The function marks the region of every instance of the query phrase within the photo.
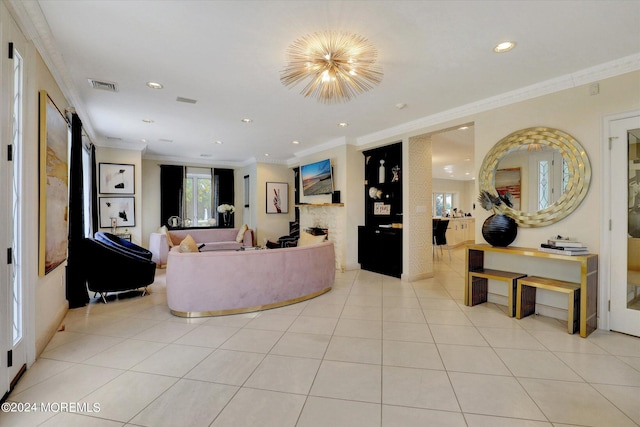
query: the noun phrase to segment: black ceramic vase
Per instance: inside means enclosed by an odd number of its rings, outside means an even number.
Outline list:
[[[493,246],[502,247],[506,247],[514,241],[517,235],[517,224],[514,219],[506,215],[500,214],[494,214],[486,219],[482,227],[482,235],[487,242]]]

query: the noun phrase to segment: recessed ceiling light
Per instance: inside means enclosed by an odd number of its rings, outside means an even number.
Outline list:
[[[147,82],[146,84],[149,88],[156,89],[162,89],[163,87],[164,86],[160,83],[149,81],[151,82]]]
[[[224,142],[220,140],[216,140],[215,142],[214,140],[215,144],[222,145],[223,143]]]
[[[297,145],[301,143],[300,142],[296,140],[294,140],[290,143]]]
[[[470,173],[468,172],[466,172],[465,175],[470,175]]]
[[[342,127],[347,127],[349,124],[345,122],[341,122],[337,124],[339,125],[337,126]]]
[[[150,119],[142,119],[143,122],[148,123],[154,123],[154,120]]]
[[[144,138],[140,139],[140,142],[146,143],[148,141]]]
[[[395,105],[397,109],[403,109],[407,107],[407,104],[405,103],[399,103]]]
[[[500,43],[493,48],[493,52],[500,53],[507,52],[511,50],[515,47],[515,42],[510,41],[507,41]]]
[[[264,156],[267,157],[271,155],[269,153],[265,153]]]
[[[253,120],[249,118],[244,118],[240,120],[244,123],[251,123]]]

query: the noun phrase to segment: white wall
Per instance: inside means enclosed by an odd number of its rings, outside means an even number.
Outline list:
[[[68,308],[65,287],[65,276],[66,262],[43,277],[38,277],[37,273],[33,275],[34,281],[23,281],[26,287],[35,286],[35,341],[36,354],[40,354],[57,329]],[[37,248],[38,244],[38,196],[39,192],[37,179],[26,179],[24,191],[25,199],[25,213],[28,217],[24,223],[27,241],[22,242],[37,250],[29,252],[29,258],[25,263],[25,269],[37,272],[38,258]],[[41,57],[36,54],[31,57],[35,60],[35,76],[26,76],[35,78],[35,85],[28,84],[26,98],[37,99],[38,90],[46,90],[58,108],[63,111],[69,107],[68,103]],[[24,142],[37,141],[38,129],[38,118],[37,114],[25,116],[25,129],[28,133],[24,135]],[[29,165],[38,165],[38,150],[33,148],[26,151],[23,162],[26,171],[30,170]],[[37,102],[31,104],[33,111],[37,111]]]
[[[467,123],[474,123],[475,133],[475,170],[480,170],[485,154],[501,139],[517,130],[540,126],[557,128],[573,136],[584,148],[590,160],[592,169],[590,190],[582,203],[571,215],[552,225],[540,228],[520,228],[513,246],[536,247],[553,235],[571,236],[583,241],[594,254],[600,252],[602,235],[606,230],[603,217],[601,174],[602,169],[601,158],[603,139],[602,121],[604,116],[640,109],[640,70],[599,81],[600,91],[598,95],[590,96],[588,85],[584,85],[452,120],[401,135],[387,136],[386,140],[436,132]],[[599,317],[605,315],[608,296],[601,290],[608,289],[608,277],[600,274]],[[474,212],[476,219],[476,241],[484,243],[481,231],[482,222],[491,214],[477,206]],[[566,300],[563,295],[543,296],[551,306],[566,307]],[[609,253],[600,253],[600,266],[608,262]],[[474,181],[474,194],[478,193],[478,183]],[[506,269],[518,268],[511,265]],[[518,263],[528,263],[518,259]],[[565,280],[574,280],[570,276]]]
[[[134,164],[134,194],[106,194],[98,193],[99,201],[101,197],[134,197],[135,226],[129,227],[118,227],[117,232],[124,233],[127,229],[131,234],[132,242],[139,245],[143,245],[142,234],[144,221],[143,217],[144,199],[142,191],[143,176],[141,152],[138,150],[130,150],[118,149],[107,147],[96,146],[96,162],[99,170],[99,163]],[[111,231],[110,226],[98,229],[101,231]]]
[[[334,191],[340,191],[341,202],[345,206],[330,208],[344,210],[339,214],[344,222],[342,226],[345,235],[341,237],[343,247],[335,251],[341,255],[338,264],[348,269],[360,268],[357,261],[358,225],[364,225],[364,158],[361,148],[349,144],[345,138],[342,145],[315,153],[299,157],[299,165],[308,164],[330,158],[333,168]],[[300,198],[301,203],[318,204],[331,203],[332,199],[331,195],[303,196],[301,193]]]
[[[464,211],[471,213],[473,217],[476,215],[477,203],[476,184],[475,180],[467,180],[469,181],[464,181],[465,195],[466,202],[462,205]]]
[[[457,198],[454,203],[453,207],[466,213],[473,211],[472,205],[473,201],[473,193],[468,192],[473,190],[473,186],[468,183],[473,184],[473,181],[438,179],[432,179],[433,193],[452,193],[457,194]]]
[[[143,247],[148,247],[149,237],[150,233],[155,232],[161,225],[166,224],[167,218],[160,218],[160,165],[175,165],[199,167],[233,169],[228,166],[222,166],[198,164],[192,164],[166,160],[145,159],[141,161],[141,211],[140,209],[141,216],[140,243]],[[242,170],[234,170],[234,205],[236,209],[234,216],[234,222],[236,227],[242,226],[243,222],[243,176],[247,174],[242,172]],[[138,199],[136,199],[136,217],[138,214]]]
[[[255,231],[257,220],[256,214],[257,212],[256,194],[257,182],[256,173],[257,169],[255,163],[235,170],[234,178],[235,188],[235,197],[236,215],[235,221],[236,226],[240,226],[245,223],[252,229]],[[244,208],[244,177],[248,175],[249,177],[249,208]]]
[[[364,225],[365,219],[365,199],[364,195],[365,187],[364,183],[365,169],[365,161],[363,153],[356,147],[352,145],[347,145],[345,163],[343,167],[346,179],[345,186],[336,189],[341,191],[341,202],[345,203],[346,215],[346,233],[345,262],[347,270],[359,268],[358,257],[358,226]]]
[[[476,165],[479,171],[485,153],[497,142],[507,135],[517,130],[535,126],[542,126],[556,128],[572,135],[584,148],[591,162],[592,172],[590,189],[582,204],[568,217],[550,226],[539,228],[520,228],[514,245],[535,247],[552,235],[568,235],[583,241],[594,253],[599,251],[601,238],[600,227],[602,222],[601,207],[602,191],[600,177],[602,167],[600,155],[602,140],[602,116],[640,108],[640,71],[600,81],[600,94],[593,96],[589,95],[588,86],[580,86],[482,113],[474,117],[476,134]],[[478,216],[488,217],[489,213],[480,210]],[[478,228],[476,226],[479,242],[483,240]]]
[[[277,241],[279,237],[289,234],[289,222],[295,220],[294,205],[294,176],[292,168],[285,165],[264,163],[257,163],[256,166],[255,200],[250,201],[255,205],[256,222],[255,220],[256,244],[263,245],[266,239],[273,241]],[[288,184],[288,214],[266,214],[267,203],[266,182],[280,182]]]

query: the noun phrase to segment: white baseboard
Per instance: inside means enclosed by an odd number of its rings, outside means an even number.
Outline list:
[[[36,358],[39,357],[55,334],[58,330],[64,319],[69,309],[68,305],[68,301],[65,300],[65,304],[60,307],[53,320],[49,323],[48,327],[44,330],[40,336],[36,338]]]
[[[411,275],[405,274],[401,274],[401,280],[404,281],[409,282],[413,282],[430,278],[434,277],[434,273],[432,272],[428,272],[430,273],[423,273]]]

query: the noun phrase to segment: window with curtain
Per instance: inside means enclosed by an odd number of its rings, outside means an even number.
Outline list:
[[[222,223],[221,215],[217,211],[217,207],[221,204],[234,204],[234,188],[233,169],[214,169],[198,167],[166,165],[161,165],[161,225],[168,225],[168,218],[175,216],[180,217],[181,227],[220,227]]]
[[[190,221],[190,224],[194,226],[211,226],[215,225],[215,214],[213,208],[219,204],[217,200],[218,191],[216,191],[217,183],[211,168],[205,168],[187,167],[184,182],[184,220]]]

